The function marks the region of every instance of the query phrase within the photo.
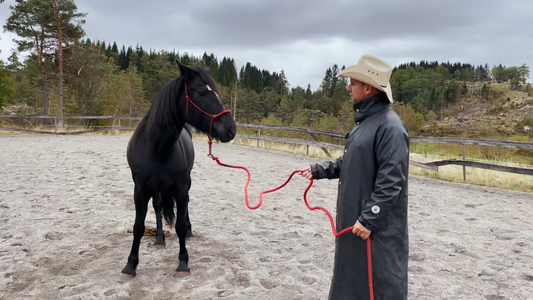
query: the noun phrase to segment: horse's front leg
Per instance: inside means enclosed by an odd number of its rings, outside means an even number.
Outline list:
[[[133,242],[132,246],[131,251],[128,257],[128,261],[126,265],[122,271],[121,278],[123,280],[128,280],[133,279],[136,275],[136,269],[139,262],[139,251],[140,243],[145,231],[145,220],[147,213],[148,203],[150,199],[151,195],[141,190],[135,185],[134,195],[134,199],[136,212],[135,222],[133,228]]]
[[[156,239],[154,245],[155,249],[164,249],[165,247],[165,237],[162,222],[162,198],[161,194],[157,194],[152,197],[154,211],[155,211],[157,227],[156,234]]]
[[[189,197],[187,189],[181,189],[175,196],[177,208],[177,217],[175,227],[176,232],[179,238],[179,263],[178,267],[176,271],[175,277],[184,280],[190,278],[190,270],[188,266],[188,261],[189,261],[187,248],[186,247],[187,223],[188,207],[188,203]]]
[[[186,238],[194,237],[192,232],[192,228],[189,216],[189,212],[187,208],[186,221],[187,227],[187,231]],[[190,200],[188,193],[190,190],[192,182],[191,175],[189,171],[188,179],[189,181],[187,195],[187,207]]]
[[[192,228],[191,223],[189,217],[189,211],[187,210],[186,220],[186,224],[187,228],[186,238],[194,237],[193,233],[192,232]]]

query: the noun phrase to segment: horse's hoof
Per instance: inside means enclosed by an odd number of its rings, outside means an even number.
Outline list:
[[[165,244],[154,244],[154,248],[159,250],[164,249],[165,249]]]
[[[190,277],[190,270],[188,271],[176,271],[174,275],[174,278],[179,280],[183,280],[184,281],[189,279]]]
[[[120,278],[119,277],[120,282],[127,282],[135,278],[135,275],[131,274],[129,274],[121,273]]]

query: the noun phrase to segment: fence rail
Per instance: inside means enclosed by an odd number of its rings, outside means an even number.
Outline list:
[[[92,120],[96,119],[117,120],[140,120],[143,118],[139,117],[116,116],[80,116],[62,115],[64,116],[56,115],[25,115],[12,114],[8,115],[0,115],[0,118],[6,118],[37,119],[82,119],[86,120],[88,119]]]
[[[459,160],[453,159],[448,160],[438,161],[427,163],[427,165],[435,166],[435,167],[447,165],[460,165],[464,167],[468,166],[469,167],[481,168],[491,170],[506,172],[515,173],[525,175],[533,175],[533,169],[522,168],[490,164],[471,161]]]
[[[0,119],[4,118],[11,119],[55,119],[55,131],[41,131],[28,129],[0,127],[1,131],[11,131],[46,134],[71,135],[118,130],[134,130],[136,127],[127,127],[121,126],[121,120],[139,121],[143,118],[137,117],[115,116],[70,116],[48,115],[0,115]],[[500,147],[533,150],[533,143],[481,139],[449,137],[410,137],[411,142],[439,143],[452,144],[461,144],[463,151],[462,160],[452,159],[425,163],[414,161],[409,161],[412,165],[434,171],[438,171],[438,166],[451,165],[463,165],[463,179],[466,180],[466,167],[480,168],[526,175],[533,175],[533,168],[522,168],[483,163],[466,160],[465,145],[474,145]],[[316,135],[321,135],[335,138],[344,139],[347,135],[343,133],[330,132],[311,129],[271,125],[237,123],[237,126],[244,128],[253,128],[257,129],[258,135],[249,135],[237,134],[238,138],[256,139],[258,148],[260,141],[267,141],[294,144],[306,145],[308,156],[310,146],[320,147],[329,157],[332,157],[327,149],[343,150],[345,145],[338,145],[319,141]],[[82,131],[57,131],[57,119],[98,120],[117,120],[118,126],[114,126]],[[275,137],[262,135],[262,131],[267,129],[285,131],[290,131],[303,133],[307,133],[307,140],[302,139]]]

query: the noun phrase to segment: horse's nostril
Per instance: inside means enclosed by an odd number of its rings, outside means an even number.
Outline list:
[[[236,132],[235,127],[233,126],[229,126],[228,129],[228,134],[232,136],[234,136]]]

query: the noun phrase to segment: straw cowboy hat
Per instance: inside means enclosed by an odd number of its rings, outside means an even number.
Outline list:
[[[347,77],[369,84],[377,89],[385,92],[391,104],[393,101],[392,91],[390,85],[390,78],[393,70],[393,66],[384,60],[372,55],[363,55],[357,64],[349,67],[341,71],[337,76],[340,77]]]

